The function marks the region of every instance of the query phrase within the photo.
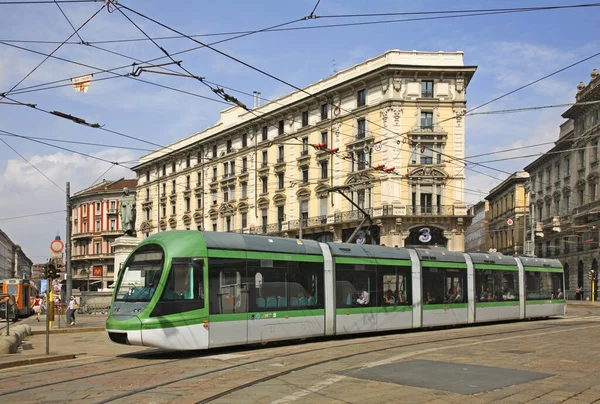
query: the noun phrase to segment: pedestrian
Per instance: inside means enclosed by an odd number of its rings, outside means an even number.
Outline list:
[[[38,322],[40,321],[40,317],[42,300],[39,295],[37,295],[34,301],[34,304],[33,309],[36,314],[36,318]]]
[[[76,308],[75,307],[77,304],[74,296],[71,296],[70,299],[67,314],[67,322],[71,321],[70,322],[69,325],[75,325],[75,312]]]

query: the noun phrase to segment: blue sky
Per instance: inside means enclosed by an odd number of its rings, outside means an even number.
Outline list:
[[[331,75],[335,64],[338,71],[391,49],[465,52],[465,63],[479,68],[467,91],[468,109],[599,51],[597,24],[600,8],[590,8],[526,13],[257,34],[215,46],[222,50],[300,87]],[[61,111],[120,132],[163,145],[188,136],[216,122],[225,105],[122,78],[92,82],[88,94],[75,92],[71,87],[14,95],[15,99],[47,109]],[[185,33],[196,34],[258,29],[308,16],[317,0],[243,2],[226,0],[218,2],[150,1],[130,0],[122,3]],[[516,114],[467,118],[467,156],[555,140],[564,108]],[[0,218],[59,210],[64,206],[64,196],[56,187],[0,142]],[[24,135],[151,149],[153,146],[80,125],[24,107],[0,104],[0,129]],[[583,0],[499,0],[345,1],[321,0],[315,15],[324,15],[514,7],[577,4]],[[61,187],[70,180],[72,193],[89,186],[109,168],[110,164],[21,139],[1,137]],[[193,73],[216,83],[249,92],[260,91],[268,99],[291,92],[288,87],[204,48],[174,57]],[[37,5],[0,5],[0,40],[34,40],[63,41],[73,32],[55,4]],[[600,66],[600,56],[484,108],[490,110],[572,102],[579,82],[589,82],[592,69]],[[48,255],[48,244],[58,232],[64,236],[64,214],[56,214],[16,220],[0,220],[0,227],[38,263]],[[109,13],[104,9],[79,32],[85,42],[142,37],[141,33],[117,11]],[[0,92],[8,91],[44,57],[0,44]],[[105,69],[133,63],[129,60],[88,46],[71,44],[62,46],[54,55]],[[90,73],[94,70],[50,59],[17,88]],[[144,151],[62,144],[66,147],[112,161],[135,160]],[[214,98],[208,89],[195,80],[143,73],[140,78]],[[148,41],[97,45],[144,60],[163,55]],[[74,26],[79,27],[102,5],[98,3],[61,4]],[[500,182],[467,170],[467,188],[485,193]],[[368,19],[325,18],[300,22],[291,26],[304,27],[325,24],[402,18],[406,17],[379,17]],[[174,35],[169,31],[126,12],[150,36]],[[158,41],[170,53],[197,46],[186,38]],[[534,158],[488,164],[509,172],[520,169]],[[57,44],[12,43],[48,54]],[[113,179],[134,174],[123,168],[113,168],[103,177]],[[547,150],[550,146],[526,148],[527,155]],[[525,153],[521,150],[480,159],[507,157]],[[467,202],[476,202],[480,196],[472,192],[465,194]],[[496,177],[505,178],[499,172],[473,167]],[[251,106],[252,98],[232,93]],[[200,41],[213,41],[225,37],[201,37]],[[117,72],[130,73],[130,67]]]

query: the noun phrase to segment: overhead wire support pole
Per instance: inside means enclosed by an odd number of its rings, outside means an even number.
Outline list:
[[[328,192],[336,192],[342,195],[346,199],[361,212],[364,216],[361,222],[354,231],[346,242],[347,243],[351,243],[354,238],[362,228],[365,223],[368,219],[370,224],[372,224],[371,216],[342,191],[350,188],[347,186],[339,186],[337,187],[332,187],[328,189]]]
[[[66,295],[69,300],[72,293],[72,277],[71,254],[71,212],[70,189],[70,182],[66,182],[66,225],[65,248],[65,254],[66,276]]]

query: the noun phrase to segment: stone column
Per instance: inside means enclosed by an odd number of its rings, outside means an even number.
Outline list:
[[[114,277],[115,287],[116,287],[117,280],[122,265],[128,256],[139,243],[139,241],[136,237],[128,236],[122,236],[114,240],[112,245],[114,248]]]

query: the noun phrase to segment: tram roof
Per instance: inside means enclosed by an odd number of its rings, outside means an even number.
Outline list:
[[[414,248],[422,261],[452,262],[456,262],[465,263],[466,260],[462,252],[449,251],[448,249],[441,247],[427,247],[425,248],[417,247]]]
[[[401,248],[395,248],[376,245],[364,245],[348,243],[335,243],[329,242],[328,244],[334,257],[339,256],[348,256],[360,258],[370,258],[393,259],[406,259],[410,260],[410,256],[408,250]]]
[[[322,251],[318,242],[311,240],[254,235],[234,233],[202,231],[208,249],[214,249],[231,250],[254,251],[280,253],[322,255]]]
[[[496,265],[517,266],[517,262],[515,258],[511,256],[507,256],[501,253],[495,252],[497,253],[469,253],[470,256],[474,264],[492,264]]]
[[[524,267],[535,267],[558,268],[563,268],[563,267],[560,261],[555,259],[549,259],[539,258],[520,256],[519,258],[523,264]]]

